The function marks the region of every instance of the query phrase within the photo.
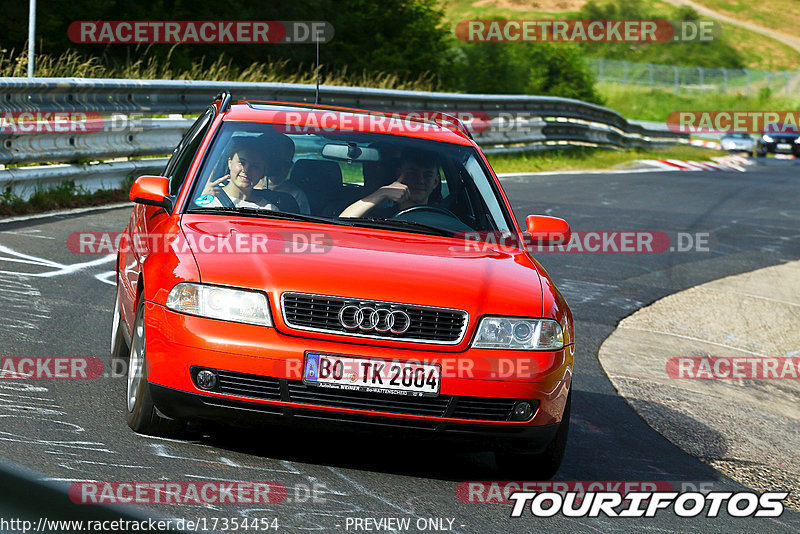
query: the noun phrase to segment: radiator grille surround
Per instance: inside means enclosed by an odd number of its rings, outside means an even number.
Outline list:
[[[287,326],[294,329],[376,339],[382,339],[425,343],[454,345],[460,343],[465,335],[469,321],[469,314],[464,310],[382,301],[378,301],[334,296],[287,292],[281,295],[281,309],[283,319]],[[339,314],[345,306],[353,306],[405,312],[411,320],[407,330],[402,333],[371,331],[365,332],[358,328],[352,329],[345,328],[340,321]]]

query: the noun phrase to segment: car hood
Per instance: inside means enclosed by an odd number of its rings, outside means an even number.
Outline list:
[[[185,214],[181,220],[182,229],[195,256],[203,283],[258,289],[269,293],[275,310],[282,293],[289,291],[463,309],[473,318],[486,313],[535,316],[542,315],[542,278],[534,261],[524,252],[517,250],[500,250],[474,244],[470,246],[462,239],[354,227],[202,214]],[[240,236],[250,236],[250,245],[241,247],[239,252],[218,251],[200,245],[226,237],[235,243],[238,234],[242,243],[248,241]],[[261,248],[252,246],[256,235],[266,237],[266,247],[261,237]]]

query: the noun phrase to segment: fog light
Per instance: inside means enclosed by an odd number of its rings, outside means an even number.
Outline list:
[[[215,373],[209,370],[202,370],[197,373],[195,380],[196,384],[200,389],[209,390],[213,389],[217,383],[217,377]]]
[[[525,401],[522,401],[517,403],[514,407],[512,417],[513,420],[522,421],[528,420],[532,417],[533,413],[533,408],[529,402]]]

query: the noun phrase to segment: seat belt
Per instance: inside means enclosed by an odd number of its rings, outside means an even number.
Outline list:
[[[235,205],[225,191],[221,187],[219,190],[220,195],[216,197],[224,207],[229,208],[235,208]]]

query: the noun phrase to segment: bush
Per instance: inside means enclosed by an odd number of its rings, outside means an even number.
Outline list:
[[[578,46],[564,43],[537,43],[466,43],[461,45],[456,69],[458,82],[456,89],[470,93],[529,94],[573,98],[602,104],[602,99],[595,90],[593,77],[584,63],[582,52]]]

